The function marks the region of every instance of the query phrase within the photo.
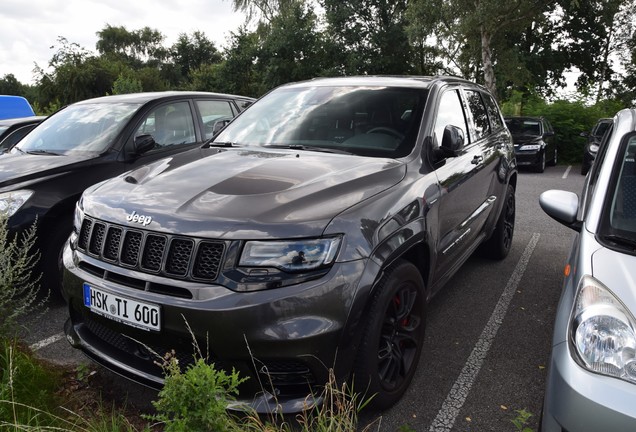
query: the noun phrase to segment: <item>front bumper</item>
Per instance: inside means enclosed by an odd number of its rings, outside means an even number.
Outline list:
[[[546,395],[544,399],[542,432],[557,432],[568,431],[587,432],[610,431],[615,432],[636,430],[636,385],[617,379],[593,373],[582,368],[573,359],[567,343],[562,343],[553,347],[549,374],[546,384]]]
[[[515,154],[517,165],[522,166],[535,166],[541,164],[541,158],[542,150],[538,150],[522,151],[515,150]]]
[[[68,341],[96,362],[130,379],[158,389],[163,385],[163,370],[158,364],[164,354],[174,351],[180,365],[185,368],[200,355],[219,369],[239,371],[239,376],[250,378],[239,388],[240,396],[239,404],[246,404],[263,413],[278,411],[288,413],[303,411],[314,402],[307,396],[319,394],[321,385],[327,381],[330,367],[334,369],[338,379],[346,378],[356,352],[356,330],[347,322],[360,277],[364,270],[365,261],[336,264],[327,275],[320,279],[282,288],[253,292],[235,292],[219,286],[188,282],[168,282],[200,293],[191,300],[137,289],[117,283],[117,278],[163,279],[159,277],[98,263],[107,272],[120,273],[115,279],[98,277],[82,264],[92,258],[74,253],[68,245],[63,256],[65,267],[63,293],[69,304],[70,318],[65,327]],[[83,303],[83,286],[85,282],[112,294],[160,305],[162,325],[159,332],[138,329],[92,313]],[[199,345],[199,354],[193,347],[193,340]]]

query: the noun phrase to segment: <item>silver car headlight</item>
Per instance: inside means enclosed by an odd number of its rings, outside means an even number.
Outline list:
[[[592,276],[584,276],[580,282],[572,317],[572,325],[571,334],[573,343],[581,364],[588,369],[594,372],[636,383],[636,321],[631,313],[611,291]]]
[[[248,241],[245,245],[239,261],[239,266],[246,267],[271,267],[290,272],[302,272],[315,270],[332,264],[335,259],[341,240],[339,236],[329,238],[305,239],[282,241]]]
[[[0,215],[6,217],[10,217],[17,212],[32,195],[34,191],[28,190],[17,190],[15,191],[0,193]]]
[[[519,149],[520,151],[524,151],[539,150],[541,147],[541,145],[535,144],[531,145],[522,145]]]

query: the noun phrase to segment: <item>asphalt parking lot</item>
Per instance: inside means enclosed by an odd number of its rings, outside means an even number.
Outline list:
[[[522,409],[533,414],[527,425],[536,431],[542,401],[554,314],[560,293],[563,267],[574,232],[547,217],[539,207],[538,198],[541,192],[550,189],[562,189],[580,193],[585,178],[579,174],[579,167],[558,166],[547,168],[543,174],[520,171],[517,193],[517,215],[514,242],[510,255],[503,261],[495,262],[474,256],[430,304],[428,310],[426,339],[418,371],[406,395],[395,407],[370,419],[377,422],[373,430],[386,431],[515,431],[512,421]],[[24,340],[42,357],[59,364],[72,365],[89,362],[84,356],[69,346],[61,331],[67,312],[62,299],[52,298],[45,314],[27,323],[24,329]],[[129,402],[148,406],[154,392],[113,376],[113,385],[130,394]]]

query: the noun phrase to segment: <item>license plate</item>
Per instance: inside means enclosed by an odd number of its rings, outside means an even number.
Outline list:
[[[93,312],[118,322],[142,329],[149,330],[159,331],[161,326],[160,317],[160,307],[154,304],[142,302],[114,294],[84,283],[83,287],[84,301],[84,305]]]

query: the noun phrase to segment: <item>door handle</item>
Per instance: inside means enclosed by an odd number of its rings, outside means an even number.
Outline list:
[[[475,155],[471,162],[471,163],[476,165],[483,161],[483,155]]]

